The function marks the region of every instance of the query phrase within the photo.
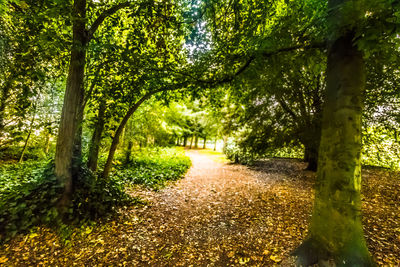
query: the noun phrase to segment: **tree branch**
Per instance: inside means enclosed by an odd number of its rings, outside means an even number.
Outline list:
[[[258,54],[260,56],[257,56],[257,53],[253,55],[251,55],[243,65],[231,75],[227,75],[224,78],[216,80],[206,80],[198,79],[197,82],[210,85],[212,86],[216,86],[233,81],[236,77],[243,73],[252,63],[255,60],[260,57],[264,59],[265,59],[283,52],[289,52],[298,50],[302,49],[305,50],[319,48],[319,49],[326,48],[326,42],[322,42],[320,43],[315,43],[307,45],[297,45],[289,47],[281,48],[274,51],[267,52],[263,52]]]
[[[132,4],[129,2],[125,2],[116,5],[102,12],[93,23],[89,29],[88,31],[87,40],[90,41],[93,37],[93,36],[96,31],[106,18],[112,15],[118,11],[119,10],[126,7],[130,6]]]

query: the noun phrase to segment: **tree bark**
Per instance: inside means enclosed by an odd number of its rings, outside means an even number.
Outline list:
[[[44,149],[44,153],[47,155],[49,153],[50,145],[50,136],[51,136],[50,132],[49,132],[46,130],[47,131],[46,136]]]
[[[84,98],[84,75],[86,60],[86,49],[87,45],[86,32],[86,0],[75,0],[73,8],[73,41],[68,75],[66,88],[56,149],[55,162],[55,174],[58,180],[64,187],[64,191],[58,205],[59,209],[63,212],[70,202],[71,196],[73,192],[73,174],[79,164],[80,146],[80,134],[82,115],[82,106]]]
[[[203,149],[206,149],[206,144],[207,138],[205,136],[204,140]]]
[[[217,145],[217,138],[215,138],[214,149],[212,150],[216,151]]]
[[[102,134],[104,129],[105,121],[105,115],[106,105],[105,101],[101,101],[99,106],[98,117],[95,126],[91,141],[89,148],[88,162],[87,164],[88,168],[94,172],[97,170],[98,160],[101,142],[102,138]]]
[[[317,171],[318,163],[318,153],[320,144],[321,136],[321,124],[320,119],[316,118],[314,118],[314,122],[313,124],[308,126],[308,129],[305,129],[303,138],[301,138],[305,149],[304,152],[304,161],[308,163],[308,165],[306,169],[312,171]],[[318,116],[317,114],[314,116]]]
[[[125,162],[126,164],[130,163],[131,159],[132,149],[133,145],[133,141],[131,139],[130,141],[129,139],[128,144],[125,157]]]
[[[192,149],[193,141],[193,140],[194,139],[192,135],[191,138],[189,149]]]
[[[20,156],[19,161],[20,163],[23,162],[24,155],[26,151],[28,145],[29,139],[30,139],[33,128],[33,126],[35,119],[36,112],[34,112],[30,125],[30,126],[27,137],[25,141],[23,149]]]
[[[373,266],[365,241],[361,221],[361,166],[360,162],[361,148],[361,134],[362,98],[365,85],[365,67],[362,55],[353,42],[354,34],[350,29],[348,32],[333,40],[328,51],[327,83],[326,96],[323,115],[321,143],[319,155],[315,199],[313,212],[308,237],[294,253],[298,258],[298,265],[307,266],[333,259],[337,265],[356,266]],[[329,0],[329,9],[336,10],[335,17],[329,18],[333,26],[336,22],[331,21],[338,17],[339,6],[347,0]]]
[[[187,145],[187,136],[184,136],[183,145],[185,148]]]
[[[223,152],[225,153],[227,147],[228,137],[229,136],[225,135],[223,137]]]
[[[197,150],[198,146],[198,136],[196,133],[195,138],[195,147]]]

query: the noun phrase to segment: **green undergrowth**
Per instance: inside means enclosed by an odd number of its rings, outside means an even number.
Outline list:
[[[142,184],[153,189],[158,189],[164,186],[168,181],[180,179],[191,165],[190,159],[181,150],[170,148],[154,148],[143,150],[136,154],[132,161],[125,165],[117,164],[116,172],[108,179],[103,179],[87,169],[83,164],[74,180],[75,188],[72,198],[72,202],[66,213],[60,219],[56,205],[61,196],[62,188],[54,175],[54,162],[50,160],[32,161],[21,163],[4,164],[0,166],[0,243],[7,241],[19,233],[28,233],[34,226],[45,225],[55,228],[60,234],[61,238],[67,238],[69,234],[83,225],[112,217],[121,207],[143,203],[140,199],[134,198],[128,195],[125,190],[125,186],[131,184]]]
[[[155,190],[162,188],[170,181],[175,181],[182,177],[191,166],[190,158],[186,156],[183,150],[178,148],[157,148],[150,148],[135,152],[132,160],[126,164],[121,164],[117,166],[117,170],[114,172],[113,177],[120,181],[123,181],[129,184],[141,184]]]
[[[66,213],[61,219],[55,206],[61,195],[62,187],[58,182],[54,175],[54,163],[51,161],[38,161],[19,164],[8,164],[0,167],[0,243],[7,241],[18,233],[25,233],[29,231],[34,227],[40,225],[47,225],[63,232],[70,227],[75,227],[86,223],[90,221],[107,218],[116,212],[118,208],[125,205],[129,205],[140,202],[125,193],[123,182],[113,178],[106,180],[97,178],[94,174],[82,166],[80,169],[79,174],[75,179],[76,189],[73,194],[72,202]]]

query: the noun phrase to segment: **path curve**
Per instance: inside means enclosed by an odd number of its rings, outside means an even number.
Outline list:
[[[273,159],[264,161],[251,170],[244,166],[222,163],[219,156],[210,151],[198,150],[187,150],[193,164],[185,178],[171,184],[158,192],[138,188],[130,190],[131,194],[147,200],[147,205],[128,207],[121,211],[121,215],[107,222],[100,222],[96,226],[74,231],[67,245],[63,245],[57,234],[44,227],[29,235],[20,235],[11,242],[0,248],[0,265],[17,266],[210,266],[272,266],[284,263],[292,250],[298,246],[305,237],[312,207],[313,197],[312,185],[316,174],[304,170],[305,163],[295,160]],[[400,219],[398,213],[400,200],[399,181],[399,174],[382,170],[364,170],[363,175],[363,193],[365,197],[363,204],[363,222],[369,248],[380,265],[395,266],[400,258]]]

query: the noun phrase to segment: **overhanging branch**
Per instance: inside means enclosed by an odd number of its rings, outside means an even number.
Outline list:
[[[316,49],[321,49],[326,48],[326,42],[322,42],[320,43],[315,43],[307,45],[297,45],[289,47],[281,48],[274,51],[266,52],[259,53],[254,55],[251,55],[243,65],[232,74],[220,79],[209,80],[199,79],[198,78],[196,82],[212,86],[216,86],[233,81],[236,77],[243,73],[257,58],[261,58],[265,59],[283,52],[289,52],[298,50],[303,49],[301,50]]]
[[[122,9],[131,5],[131,3],[129,2],[125,2],[116,5],[102,12],[93,23],[89,30],[88,31],[88,41],[90,41],[93,37],[93,36],[96,31],[106,18],[112,15],[118,11],[118,10]]]

